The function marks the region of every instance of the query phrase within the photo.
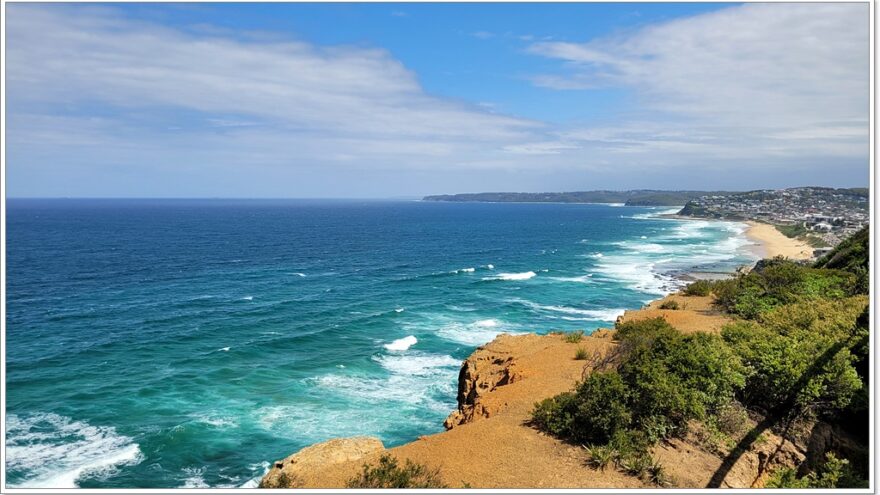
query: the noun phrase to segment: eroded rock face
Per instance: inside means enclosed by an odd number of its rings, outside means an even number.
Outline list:
[[[488,344],[477,349],[463,364],[459,374],[457,399],[458,409],[450,414],[444,422],[444,426],[448,429],[482,418],[487,418],[497,412],[498,405],[484,402],[485,395],[499,387],[519,381],[525,377],[525,371],[518,368],[511,346],[515,339],[523,340],[524,336],[512,336],[503,334]]]
[[[259,486],[263,488],[300,488],[303,477],[306,472],[325,468],[330,465],[356,460],[375,452],[384,450],[384,446],[379,439],[372,437],[352,437],[350,438],[338,438],[309,446],[281,460],[275,462],[270,470],[262,479]]]

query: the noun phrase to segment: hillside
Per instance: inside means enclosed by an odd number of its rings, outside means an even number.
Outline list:
[[[470,193],[445,195],[433,195],[424,197],[423,201],[472,202],[519,202],[558,203],[622,203],[628,206],[680,206],[698,197],[706,195],[725,195],[733,193],[720,191],[691,191],[633,190],[621,191],[598,190],[594,191],[529,193],[503,192]]]

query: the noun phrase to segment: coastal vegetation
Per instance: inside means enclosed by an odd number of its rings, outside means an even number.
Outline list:
[[[348,481],[347,488],[391,489],[398,488],[448,488],[442,481],[439,469],[432,469],[421,464],[415,463],[407,459],[402,467],[396,458],[387,454],[381,456],[376,465],[364,464],[361,473]]]
[[[614,337],[617,343],[612,358],[596,365],[574,389],[536,404],[531,417],[537,428],[571,442],[587,446],[591,466],[604,470],[610,465],[662,486],[664,469],[649,455],[654,445],[695,431],[724,458],[727,469],[751,445],[759,442],[769,430],[786,438],[794,424],[828,423],[831,427],[867,435],[868,427],[869,312],[866,278],[868,262],[868,237],[866,229],[811,266],[779,258],[762,261],[751,271],[723,281],[695,281],[682,291],[687,295],[713,295],[717,307],[735,319],[718,333],[702,332],[683,334],[661,318],[618,323]],[[828,488],[861,486],[867,475],[867,459],[846,459],[833,452],[821,452],[826,462],[773,472],[766,486]],[[714,478],[723,479],[725,471],[721,468]]]
[[[673,300],[668,300],[670,301],[664,301],[659,307],[659,309],[670,310],[676,310],[680,309],[680,306],[678,302]]]

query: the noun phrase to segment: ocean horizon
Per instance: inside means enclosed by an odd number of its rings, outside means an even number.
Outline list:
[[[667,218],[678,209],[607,204],[537,203],[446,203],[411,200],[221,199],[144,199],[10,199],[7,203],[7,481],[13,487],[155,488],[255,486],[271,462],[310,444],[339,436],[372,435],[391,447],[443,430],[442,421],[456,406],[456,384],[461,360],[499,334],[583,330],[610,327],[619,315],[682,287],[682,275],[693,272],[729,272],[756,259],[741,222]]]

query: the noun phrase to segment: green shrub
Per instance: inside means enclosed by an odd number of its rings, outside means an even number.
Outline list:
[[[664,301],[659,307],[659,309],[668,310],[678,310],[680,307],[678,303],[674,300],[667,300],[669,301]]]
[[[858,292],[858,282],[856,276],[846,271],[813,268],[780,258],[763,260],[760,265],[750,272],[739,276],[733,279],[716,282],[714,286],[717,304],[727,311],[749,319],[754,319],[779,306],[807,300],[843,298]]]
[[[588,354],[585,348],[583,347],[578,347],[575,354],[575,360],[585,360],[588,358]]]
[[[625,429],[629,426],[631,419],[628,409],[628,391],[616,372],[594,372],[578,385],[574,392],[564,393],[538,403],[532,413],[533,422],[541,429],[556,436],[580,443],[607,443],[617,431]]]
[[[869,286],[870,233],[867,226],[842,242],[829,253],[824,256],[815,263],[814,267],[844,270],[854,274],[857,278],[856,291],[862,294],[868,294]]]
[[[537,404],[532,415],[535,426],[549,433],[579,443],[605,444],[626,431],[628,439],[638,434],[649,444],[677,433],[690,419],[703,419],[731,400],[736,390],[745,382],[744,371],[738,358],[718,336],[706,334],[683,335],[662,319],[658,318],[620,324],[615,336],[619,341],[621,363],[617,371],[593,372],[573,390]]]
[[[365,463],[361,474],[349,480],[346,486],[350,488],[447,488],[445,484],[441,481],[439,469],[429,469],[421,464],[417,464],[407,459],[403,467],[399,466],[395,457],[385,454],[379,458],[379,463],[376,467]]]
[[[689,284],[684,288],[683,293],[688,296],[708,296],[712,291],[712,282],[705,280],[698,280]]]
[[[396,458],[386,454],[382,455],[377,466],[364,464],[361,474],[347,482],[347,488],[447,488],[441,480],[439,469],[432,470],[423,465],[414,463],[407,459],[403,467],[399,466]]]
[[[838,488],[868,488],[868,482],[855,474],[847,459],[840,459],[830,452],[826,454],[826,462],[815,471],[801,478],[797,478],[797,471],[792,468],[785,468],[775,471],[764,485],[769,488],[795,488],[799,489],[808,488],[833,489]]]
[[[618,454],[614,447],[610,445],[591,445],[584,447],[589,457],[588,464],[593,467],[604,471],[608,466],[616,462]]]
[[[766,411],[776,407],[794,407],[801,411],[826,412],[846,407],[862,385],[854,366],[857,359],[847,346],[848,338],[837,333],[842,329],[825,326],[821,331],[814,330],[825,325],[804,325],[804,321],[794,318],[787,326],[781,318],[773,318],[770,328],[754,322],[739,322],[722,328],[722,337],[734,350],[746,367],[746,382],[740,393],[740,399],[745,405],[758,407]]]
[[[562,437],[566,437],[570,434],[575,417],[577,406],[577,396],[572,392],[566,392],[546,399],[536,404],[532,412],[532,422],[540,429],[555,436]]]
[[[564,341],[568,343],[579,343],[583,339],[584,335],[584,330],[578,330],[570,332],[564,334]]]
[[[701,333],[682,335],[661,319],[635,321],[621,327],[617,334],[627,355],[617,370],[634,398],[631,407],[635,427],[645,432],[653,442],[677,432],[691,419],[703,419],[731,400],[736,392],[745,382],[744,370],[739,359],[718,336]]]

